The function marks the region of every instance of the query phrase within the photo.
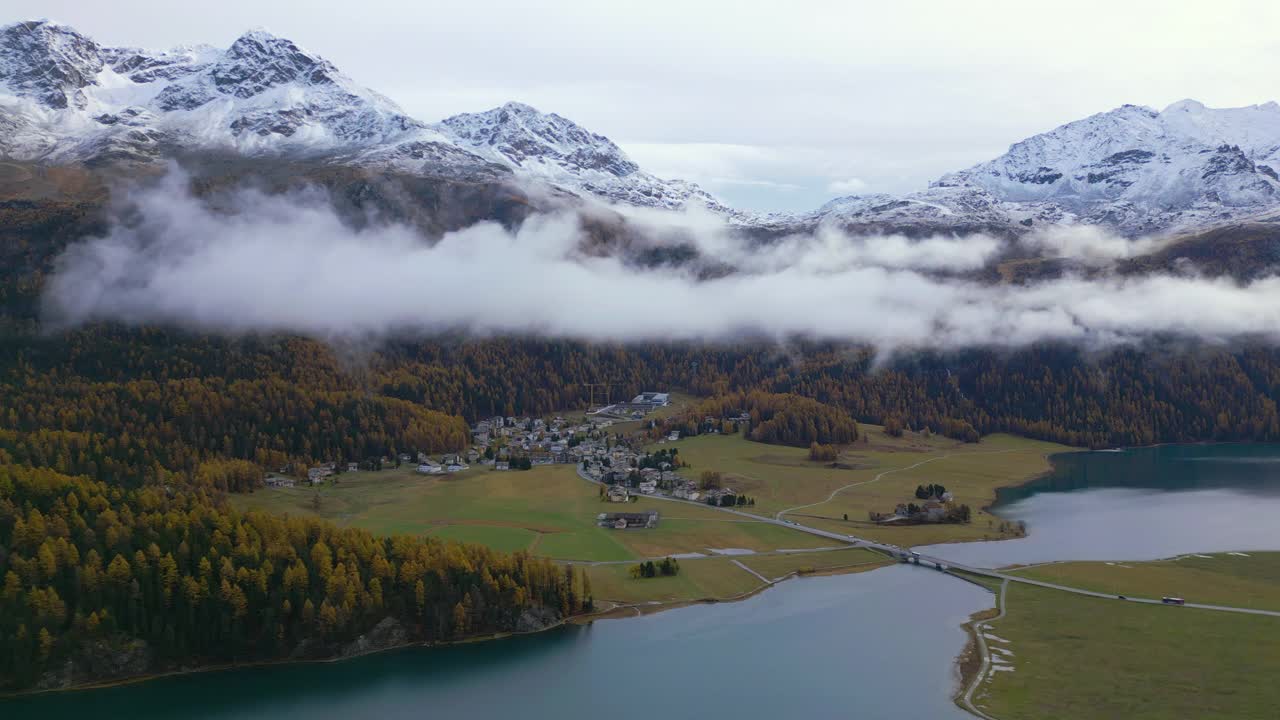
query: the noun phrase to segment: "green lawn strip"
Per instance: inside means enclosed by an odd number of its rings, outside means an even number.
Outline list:
[[[1113,563],[1091,562],[1058,563],[1017,570],[1016,574],[1038,580],[1107,593],[1152,598],[1167,596],[1181,597],[1190,602],[1280,611],[1280,552],[1248,552],[1247,557],[1217,552],[1208,557],[1188,556],[1162,561]]]
[[[537,535],[534,532],[523,528],[479,525],[441,525],[428,532],[430,536],[467,543],[481,544],[503,552],[511,552],[528,549]]]
[[[543,535],[536,549],[537,554],[556,559],[594,561],[613,561],[631,559],[637,557],[626,545],[620,542],[616,536],[618,532],[595,527],[579,531],[548,534]]]
[[[406,469],[343,474],[336,485],[261,490],[231,499],[240,508],[318,517],[381,534],[430,534],[484,544],[502,550],[529,548],[535,536],[541,534],[535,552],[558,560],[607,561],[705,551],[710,548],[745,548],[755,550],[820,547],[829,542],[791,529],[744,519],[704,506],[666,502],[648,497],[622,505],[600,502],[597,488],[581,480],[570,465],[558,465],[525,472],[498,472],[476,469],[455,475],[426,477]],[[662,516],[657,529],[616,531],[598,527],[597,516],[603,512],[641,512],[656,509]]]
[[[1228,720],[1271,719],[1280,700],[1280,683],[1275,683],[1275,672],[1280,666],[1280,623],[1277,618],[1167,606],[1153,606],[1080,596],[1065,592],[1010,583],[1006,617],[993,623],[988,632],[1009,642],[990,641],[991,646],[1013,652],[1006,660],[1015,670],[996,673],[975,695],[975,704],[1000,720],[1027,718],[1077,718],[1129,720]]]

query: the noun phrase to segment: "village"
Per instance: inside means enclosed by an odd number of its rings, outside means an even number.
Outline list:
[[[306,482],[315,486],[335,481],[342,473],[413,466],[415,472],[425,476],[445,476],[476,468],[505,472],[556,464],[574,464],[583,479],[600,484],[601,502],[628,503],[644,496],[661,496],[719,506],[747,505],[747,499],[731,487],[723,486],[719,477],[692,479],[681,475],[678,455],[671,444],[681,439],[679,431],[671,431],[656,441],[656,449],[647,452],[639,445],[645,441],[637,434],[610,431],[615,424],[640,420],[671,402],[668,393],[643,392],[629,401],[609,404],[587,413],[575,422],[558,415],[550,419],[496,416],[480,420],[471,427],[471,447],[464,452],[433,455],[421,452],[406,452],[359,462],[327,462],[307,468]],[[610,528],[653,527],[657,524],[657,513],[601,513],[599,523]],[[264,483],[276,487],[294,487],[296,480],[283,470],[268,475]]]
[[[696,480],[681,475],[679,455],[673,444],[681,438],[678,430],[664,433],[648,451],[641,446],[651,438],[641,434],[614,431],[615,424],[639,421],[671,402],[668,393],[643,392],[629,401],[605,405],[573,421],[560,416],[544,418],[495,416],[477,421],[470,429],[471,445],[465,452],[440,454],[405,452],[359,462],[327,462],[307,468],[306,483],[316,486],[339,481],[342,473],[412,467],[414,472],[426,476],[448,476],[475,468],[501,472],[517,471],[545,465],[573,464],[582,479],[599,484],[601,503],[629,503],[649,495],[727,507],[746,505],[751,501],[723,483],[718,473],[705,473]],[[658,513],[604,512],[597,516],[598,525],[612,529],[653,528],[659,521]],[[275,487],[295,487],[296,479],[283,470],[266,475],[265,484]],[[721,420],[708,418],[717,428]],[[650,430],[660,427],[651,423]]]

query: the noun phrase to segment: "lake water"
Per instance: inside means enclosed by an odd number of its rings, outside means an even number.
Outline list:
[[[1065,560],[1150,560],[1186,553],[1243,550],[1280,550],[1280,457],[1280,445],[1184,445],[1056,455],[1053,472],[1025,486],[1003,491],[994,510],[1003,517],[1026,522],[1029,535],[1019,540],[931,546],[920,550],[959,563],[987,567]]]
[[[950,701],[957,680],[954,659],[967,640],[960,626],[973,612],[992,606],[994,597],[983,589],[924,568],[895,566],[867,573],[791,580],[743,602],[687,607],[645,617],[611,620],[506,640],[453,647],[407,649],[339,663],[278,666],[183,676],[110,689],[50,694],[0,703],[0,716],[7,719],[82,720],[87,717],[307,720],[366,718],[517,718],[524,720],[607,717],[613,720],[694,717],[776,720],[789,717],[925,718],[941,720],[969,718]]]

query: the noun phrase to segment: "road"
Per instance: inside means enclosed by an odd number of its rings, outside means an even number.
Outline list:
[[[922,566],[930,567],[950,573],[960,572],[1098,598],[1118,600],[1116,595],[1045,582],[989,569],[964,565],[933,556],[912,553],[909,549],[803,525],[793,521],[754,514],[732,508],[713,506],[701,503],[658,495],[646,495],[647,498],[714,509],[756,521],[787,527],[798,531],[844,543],[851,546],[868,548],[887,554],[896,559],[909,559]],[[1187,603],[1179,607],[1267,616],[1280,617],[1280,611],[1275,611],[1195,603]],[[1166,605],[1160,599],[1138,598],[1129,596],[1124,601],[1143,604]],[[579,465],[577,469],[578,475],[588,482],[599,485],[603,483],[588,477]]]
[[[1107,599],[1118,600],[1118,595],[1055,584],[997,571],[969,567],[926,556],[921,556],[921,563],[941,563],[951,571],[961,571],[1009,581],[1092,597]],[[1193,603],[1189,602],[1175,607],[1182,607],[1276,617],[1280,617],[1280,611],[1275,611],[1227,606]],[[1143,604],[1167,605],[1159,599],[1139,598],[1127,595],[1124,601]]]
[[[991,619],[974,623],[973,632],[981,657],[981,666],[970,685],[961,698],[964,705],[971,713],[985,720],[996,720],[973,704],[972,697],[988,673],[992,663],[985,632],[987,625],[1003,618],[1006,612],[1005,597],[1008,585],[1007,579],[1001,583],[997,604],[998,614]]]

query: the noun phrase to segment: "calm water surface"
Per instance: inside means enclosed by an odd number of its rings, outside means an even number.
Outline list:
[[[1186,553],[1243,550],[1280,550],[1280,467],[1280,445],[1185,445],[1060,455],[1054,458],[1055,471],[1031,484],[1002,492],[996,510],[1002,517],[1025,521],[1030,535],[1019,540],[932,546],[923,551],[958,562],[987,567],[1064,560],[1150,560]]]
[[[862,574],[792,580],[744,602],[688,607],[641,618],[604,621],[521,638],[457,647],[409,649],[339,663],[269,667],[192,675],[109,689],[48,695],[0,703],[0,716],[7,719],[162,718],[312,720],[364,718],[517,718],[527,720],[606,717],[615,720],[695,717],[776,720],[793,717],[879,719],[924,718],[941,720],[969,718],[949,701],[956,682],[954,659],[967,640],[960,626],[971,613],[993,605],[990,592],[922,568],[896,566]]]

